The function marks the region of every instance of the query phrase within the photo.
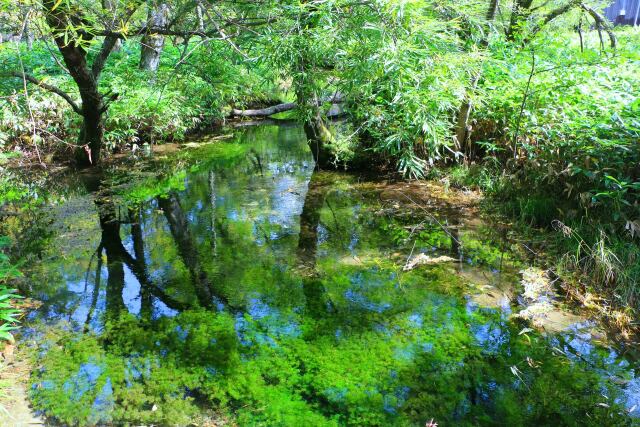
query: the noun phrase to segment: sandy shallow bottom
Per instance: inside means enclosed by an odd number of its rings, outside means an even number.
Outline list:
[[[7,345],[2,352],[0,356],[0,425],[20,427],[45,425],[44,420],[36,415],[30,406],[27,394],[27,385],[30,369],[24,358],[14,356],[14,345]]]

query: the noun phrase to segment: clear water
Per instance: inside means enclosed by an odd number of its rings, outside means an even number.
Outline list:
[[[35,359],[30,396],[35,407],[52,420],[66,425],[127,424],[185,425],[196,423],[278,426],[367,425],[424,425],[431,420],[442,425],[631,425],[640,399],[640,379],[635,378],[635,364],[612,347],[598,343],[590,323],[571,323],[556,333],[543,334],[514,319],[519,268],[526,266],[510,248],[497,227],[440,200],[421,208],[405,203],[398,187],[347,173],[317,172],[301,127],[265,126],[238,131],[235,138],[147,162],[143,174],[124,166],[97,176],[78,176],[65,189],[64,200],[4,226],[22,237],[27,288],[43,305],[30,314],[21,336]],[[402,268],[411,254],[447,255],[461,261],[422,266],[406,273]]]

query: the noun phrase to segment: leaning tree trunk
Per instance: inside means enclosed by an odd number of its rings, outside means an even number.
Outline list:
[[[183,262],[190,274],[197,298],[202,307],[210,307],[213,302],[214,295],[212,289],[212,285],[205,269],[201,261],[196,242],[190,231],[188,219],[183,210],[176,194],[172,193],[165,197],[157,197],[158,205],[162,210],[169,225],[169,229],[174,240],[180,256]],[[224,299],[221,295],[216,295],[219,299]]]
[[[499,0],[491,0],[490,3],[486,16],[487,21],[492,22],[495,18],[497,14],[499,6]]]
[[[335,143],[335,138],[322,116],[319,109],[317,109],[313,118],[304,123],[304,130],[307,137],[308,143],[315,162],[316,169],[331,168],[335,158],[329,147],[331,144]]]
[[[164,36],[153,34],[153,28],[162,28],[167,25],[168,9],[168,5],[164,3],[160,3],[151,7],[149,11],[147,24],[151,29],[150,33],[144,36],[141,43],[140,69],[152,72],[156,72],[159,66],[161,53],[164,46]]]
[[[306,312],[313,318],[319,319],[327,315],[328,310],[333,307],[326,288],[318,276],[316,267],[318,240],[318,229],[320,222],[321,211],[325,203],[329,188],[322,176],[314,172],[309,181],[308,188],[300,218],[300,230],[298,246],[296,252],[298,265],[302,273],[302,281]]]

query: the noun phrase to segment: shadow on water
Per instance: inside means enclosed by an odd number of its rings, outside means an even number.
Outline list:
[[[422,425],[431,418],[444,425],[631,425],[627,412],[640,402],[640,386],[633,366],[613,349],[596,343],[589,328],[577,323],[561,333],[542,335],[510,317],[520,263],[494,228],[456,210],[436,206],[416,210],[383,196],[385,185],[334,172],[316,172],[302,128],[267,126],[240,130],[234,142],[211,144],[149,168],[163,173],[134,176],[121,171],[118,179],[93,177],[86,188],[49,213],[47,241],[40,258],[26,272],[33,296],[43,301],[42,307],[31,314],[22,340],[32,347],[36,362],[31,397],[36,408],[62,424],[156,423],[170,425],[233,419],[240,425]],[[451,257],[455,260],[402,271],[410,254]]]

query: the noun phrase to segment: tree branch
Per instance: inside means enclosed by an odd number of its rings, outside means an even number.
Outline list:
[[[112,36],[108,36],[104,38],[100,51],[93,62],[91,70],[95,80],[98,81],[100,75],[106,64],[106,62],[114,47],[119,39],[120,38]]]
[[[579,6],[580,2],[579,0],[573,0],[553,10],[543,17],[540,22],[536,23],[534,27],[532,28],[530,37],[527,38],[526,42],[527,42],[534,38],[537,33],[541,31],[543,27],[558,17],[568,12],[572,9]]]
[[[107,59],[112,52],[120,37],[112,36],[106,36],[103,41],[100,51],[92,63],[91,71],[95,80],[98,81],[100,75],[106,64]],[[139,7],[142,2],[139,0],[129,4],[119,18],[123,22],[128,22],[131,17]]]
[[[595,10],[581,1],[579,0],[573,0],[553,10],[543,17],[541,21],[535,25],[531,32],[531,36],[529,39],[533,38],[543,27],[555,19],[575,8],[581,8],[591,16],[599,27],[604,29],[607,33],[609,37],[612,49],[616,49],[617,45],[617,39],[608,20]]]
[[[569,11],[580,4],[580,1],[573,0],[566,4],[553,10],[543,18],[543,22],[539,25],[541,27],[547,24],[561,15]]]
[[[110,90],[107,94],[103,95],[103,105],[101,109],[100,108],[100,113],[105,113],[108,109],[111,103],[117,100],[120,94],[116,93],[111,93],[111,91]]]
[[[607,32],[610,40],[610,44],[612,49],[616,49],[617,45],[617,39],[613,31],[609,21],[599,13],[589,6],[584,3],[580,3],[580,7],[592,17],[597,24]]]
[[[274,22],[276,18],[267,18],[259,20],[245,22],[239,21],[230,21],[225,25],[215,29],[207,31],[193,30],[177,30],[161,27],[145,26],[125,32],[114,31],[106,29],[92,32],[92,36],[111,36],[122,39],[149,34],[153,34],[169,36],[179,36],[184,38],[196,36],[209,37],[219,36],[224,37],[224,35],[220,33],[219,29],[223,30],[235,26],[250,27],[263,25]]]
[[[29,74],[17,72],[13,72],[9,76],[23,79],[61,97],[70,104],[74,111],[78,114],[82,115],[82,110],[69,94],[57,87],[50,85],[39,80],[33,76]]]
[[[248,110],[244,110],[232,109],[232,116],[245,117],[267,117],[278,113],[292,110],[297,108],[297,103],[284,103],[261,109]]]

